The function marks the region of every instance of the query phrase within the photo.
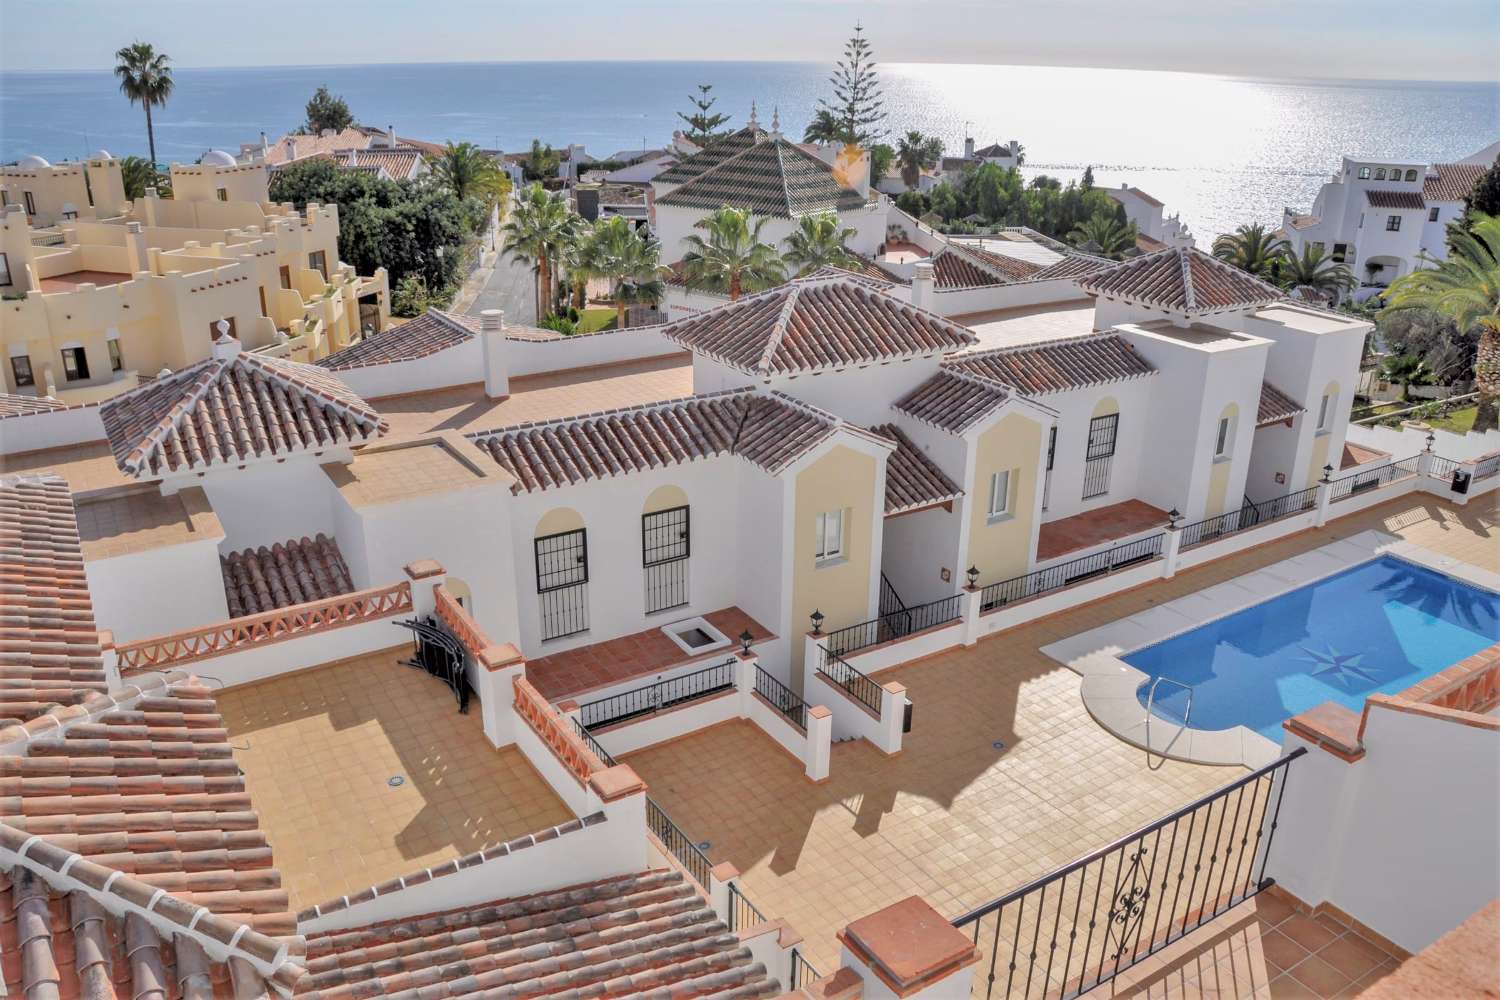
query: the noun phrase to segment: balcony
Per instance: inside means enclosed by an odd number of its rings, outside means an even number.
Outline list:
[[[1036,558],[1038,563],[1046,562],[1077,552],[1165,527],[1169,520],[1167,512],[1139,500],[1132,499],[1068,517],[1044,523],[1040,528]]]

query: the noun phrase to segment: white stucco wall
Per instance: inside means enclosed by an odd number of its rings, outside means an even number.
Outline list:
[[[14,454],[87,442],[105,440],[99,406],[82,406],[61,410],[57,410],[0,419],[0,454]]]
[[[1158,400],[1168,395],[1167,380],[1160,374],[1132,380],[1037,396],[1037,401],[1058,411],[1056,449],[1046,522],[1137,497],[1155,503],[1136,490],[1147,462],[1148,429],[1153,427],[1153,410]],[[1082,497],[1089,425],[1096,408],[1106,398],[1114,399],[1119,408],[1118,434],[1108,493],[1085,501]]]
[[[113,631],[117,644],[223,621],[229,617],[219,559],[217,536],[201,541],[165,546],[103,559],[87,560],[84,567],[98,627]],[[164,591],[170,587],[170,599],[164,599]]]
[[[224,553],[306,537],[313,538],[319,533],[334,536],[332,505],[335,492],[320,466],[320,461],[335,461],[331,454],[319,459],[309,455],[298,455],[281,462],[261,462],[238,468],[209,471],[201,480],[184,479],[184,485],[201,485],[226,534],[220,548]],[[348,449],[333,449],[346,454]]]
[[[428,356],[412,360],[345,370],[333,373],[356,393],[368,400],[386,396],[484,382],[483,360],[479,338],[475,337]]]
[[[1310,904],[1330,902],[1412,953],[1421,950],[1500,894],[1500,731],[1372,706],[1364,730],[1365,757],[1352,764],[1314,747],[1292,764],[1267,870],[1285,889]],[[1308,744],[1288,734],[1283,752]]]

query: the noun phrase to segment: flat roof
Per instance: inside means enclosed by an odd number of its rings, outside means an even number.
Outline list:
[[[1328,333],[1346,330],[1360,322],[1352,317],[1344,318],[1314,310],[1285,305],[1276,305],[1259,310],[1252,314],[1253,318],[1288,326],[1314,333]]]
[[[75,496],[77,522],[85,561],[125,555],[195,541],[223,539],[225,533],[203,490],[197,487],[187,488],[170,495],[162,495],[153,483],[92,495]]]
[[[1223,328],[1196,322],[1184,327],[1176,325],[1170,321],[1163,320],[1131,325],[1161,337],[1195,347],[1217,350],[1246,345],[1258,341],[1255,337],[1240,334]]]
[[[1080,336],[1094,332],[1094,301],[1086,297],[1061,303],[1023,306],[953,316],[948,318],[969,328],[980,339],[978,343],[960,354]]]
[[[358,450],[352,463],[335,462],[322,465],[322,469],[334,486],[352,507],[367,507],[488,484],[510,485],[512,478],[483,452],[456,432],[384,443]]]
[[[50,472],[65,478],[71,492],[77,493],[117,486],[131,485],[134,481],[120,471],[107,441],[99,441],[0,456],[6,473],[33,473]]]
[[[79,285],[90,283],[101,287],[130,281],[133,277],[131,273],[111,272],[92,270],[79,270],[71,272],[40,279],[39,283],[40,289],[44,294],[62,293],[75,291]]]

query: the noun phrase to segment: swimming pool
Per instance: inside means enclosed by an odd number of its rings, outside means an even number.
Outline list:
[[[1280,745],[1284,719],[1329,700],[1360,711],[1368,694],[1395,694],[1500,640],[1500,595],[1391,556],[1383,556],[1120,657],[1148,677],[1136,694],[1145,707],[1155,678],[1166,677],[1193,690],[1188,725],[1197,730],[1221,730],[1243,725]],[[1153,715],[1181,726],[1189,695],[1181,685],[1162,682],[1151,700]]]

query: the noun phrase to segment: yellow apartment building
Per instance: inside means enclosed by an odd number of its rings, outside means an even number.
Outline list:
[[[5,168],[6,208],[0,222],[0,342],[6,356],[0,368],[0,391],[50,396],[75,404],[108,398],[165,369],[176,369],[208,357],[218,323],[224,320],[246,349],[310,362],[347,346],[389,322],[389,288],[384,269],[364,278],[338,259],[338,206],[309,204],[304,212],[269,202],[265,165],[238,165],[228,154],[214,151],[196,165],[172,165],[173,199],[162,199],[153,192],[131,202],[120,197],[120,212],[57,219],[54,232],[38,233],[33,223],[48,220],[42,209],[70,204],[85,169],[96,198],[91,210],[107,211],[99,192],[113,189],[91,179],[119,180],[118,161],[104,159],[47,171]]]

